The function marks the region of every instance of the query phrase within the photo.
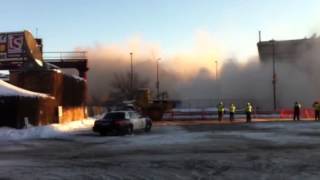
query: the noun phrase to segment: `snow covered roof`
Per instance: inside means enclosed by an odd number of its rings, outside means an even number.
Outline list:
[[[13,85],[2,80],[0,80],[0,96],[17,96],[28,97],[32,97],[37,98],[35,97],[50,98],[54,98],[46,94],[40,93],[35,92],[24,89]]]
[[[69,74],[68,74],[64,72],[62,72],[63,75],[74,79],[78,81],[85,81],[87,80],[77,75]],[[61,71],[60,72],[61,74]]]
[[[85,79],[81,77],[76,75],[72,75],[73,78],[80,81],[87,81]]]

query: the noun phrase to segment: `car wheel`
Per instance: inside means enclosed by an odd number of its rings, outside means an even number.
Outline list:
[[[129,134],[129,135],[133,134],[133,127],[134,126],[130,125],[127,130],[127,134]]]
[[[102,136],[106,136],[108,134],[105,132],[101,131],[100,134]]]
[[[150,132],[152,127],[152,124],[151,123],[147,123],[145,128],[145,132]]]

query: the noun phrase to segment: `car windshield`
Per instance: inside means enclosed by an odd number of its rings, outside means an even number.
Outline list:
[[[107,113],[104,118],[104,119],[109,120],[120,120],[125,119],[125,113],[121,112],[115,112],[113,113]]]

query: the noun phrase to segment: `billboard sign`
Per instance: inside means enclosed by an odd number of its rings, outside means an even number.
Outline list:
[[[17,32],[15,33],[0,33],[0,61],[10,61],[23,60],[23,59],[25,55],[25,40],[24,32]]]

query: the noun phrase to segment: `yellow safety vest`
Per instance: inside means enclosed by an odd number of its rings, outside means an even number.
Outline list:
[[[220,112],[224,112],[224,106],[222,105],[218,105],[218,111]]]
[[[231,105],[230,108],[230,112],[235,113],[236,111],[236,106],[235,105]]]
[[[253,108],[252,105],[247,105],[246,110],[246,112],[250,112],[251,113]]]

